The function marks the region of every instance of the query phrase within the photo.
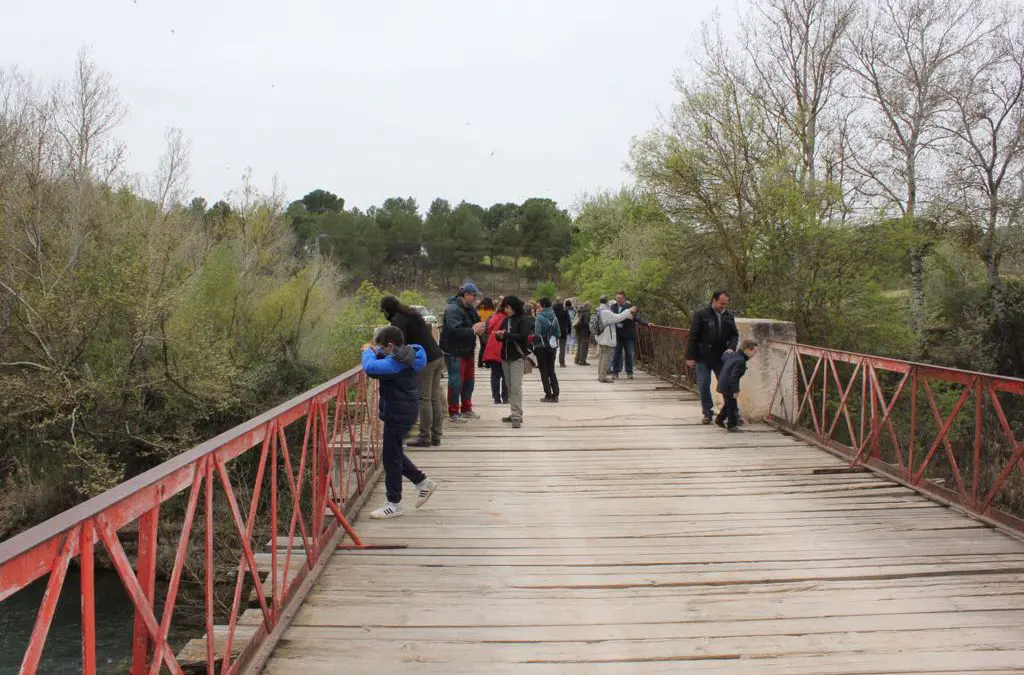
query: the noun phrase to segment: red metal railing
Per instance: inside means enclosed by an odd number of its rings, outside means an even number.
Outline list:
[[[205,595],[206,672],[237,673],[278,638],[287,618],[346,531],[356,546],[363,546],[345,518],[363,502],[378,477],[381,460],[376,386],[358,367],[0,545],[0,602],[42,577],[50,575],[19,672],[36,673],[68,568],[76,561],[80,567],[82,670],[87,675],[96,673],[96,599],[94,595],[96,544],[100,542],[129,596],[135,611],[131,674],[183,673],[168,641],[188,559]],[[241,651],[237,631],[244,587],[252,587],[262,622]],[[230,610],[219,618],[227,624],[226,638],[215,638],[215,582],[226,573],[233,577],[234,588]],[[171,529],[176,535],[172,567],[157,579],[158,533]],[[132,565],[118,532],[135,522],[138,528],[136,561]],[[256,551],[270,538],[270,570],[257,566]],[[200,509],[204,535],[201,546],[193,546],[192,534]],[[214,556],[223,558],[227,550],[230,562],[216,566]],[[244,513],[238,496],[249,505]]]
[[[691,388],[696,385],[695,369],[687,366],[685,355],[690,330],[652,324],[638,325],[637,361],[645,370],[677,385]]]
[[[838,453],[853,465],[865,465],[904,484],[992,521],[1024,532],[1024,443],[1017,441],[1013,427],[1024,426],[1024,380],[790,343],[769,343],[785,360],[772,396],[769,420]]]

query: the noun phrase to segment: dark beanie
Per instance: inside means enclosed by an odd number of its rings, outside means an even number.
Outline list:
[[[380,309],[386,316],[390,317],[397,313],[398,308],[400,304],[399,300],[394,296],[389,295],[380,300]]]

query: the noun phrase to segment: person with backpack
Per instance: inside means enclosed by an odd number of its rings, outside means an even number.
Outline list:
[[[584,302],[580,306],[575,325],[577,346],[574,362],[577,366],[589,366],[588,358],[589,354],[591,335],[590,325],[591,319],[591,309],[589,303]]]
[[[724,399],[724,405],[715,420],[715,424],[729,431],[736,431],[739,425],[738,406],[737,397],[740,392],[740,381],[747,369],[747,361],[755,356],[758,350],[758,343],[751,340],[744,340],[739,346],[739,350],[725,355],[717,387],[718,392],[722,394]]]
[[[417,488],[416,508],[422,507],[438,487],[438,482],[420,471],[404,453],[403,444],[405,437],[417,419],[419,406],[418,374],[427,364],[426,352],[420,344],[406,345],[403,333],[397,326],[387,326],[377,333],[372,344],[364,345],[361,360],[363,369],[367,376],[379,380],[379,416],[384,423],[382,445],[382,461],[385,474],[386,503],[369,515],[375,519],[388,519],[402,516],[404,512],[402,504],[402,477],[408,478]]]
[[[533,323],[524,311],[524,302],[515,296],[508,296],[505,300],[508,310],[508,314],[500,329],[492,334],[502,345],[502,363],[504,376],[507,383],[511,410],[511,414],[503,418],[503,422],[511,424],[515,430],[522,426],[524,413],[523,404],[523,379],[527,357],[531,355],[530,338],[533,332]]]
[[[442,351],[433,336],[432,331],[418,311],[402,303],[394,296],[389,295],[380,300],[380,308],[392,326],[400,329],[407,345],[419,345],[424,348],[427,359],[426,366],[418,373],[419,407],[419,428],[418,437],[408,442],[408,446],[413,447],[439,446],[441,443],[446,406],[446,398],[441,381],[445,366]]]
[[[599,347],[598,382],[607,383],[614,381],[609,377],[609,367],[617,344],[616,325],[628,319],[634,319],[640,309],[635,305],[620,313],[616,313],[609,308],[608,296],[601,296],[599,306],[592,315],[589,325]]]
[[[560,322],[552,306],[551,300],[544,296],[538,303],[541,309],[535,320],[534,345],[534,350],[537,360],[545,396],[540,402],[545,403],[558,403],[560,391],[555,365],[555,358],[559,350],[561,334]]]

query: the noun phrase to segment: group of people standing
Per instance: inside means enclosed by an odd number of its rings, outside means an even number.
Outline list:
[[[619,292],[613,304],[604,295],[593,312],[586,302],[577,310],[571,303],[542,298],[534,304],[513,296],[477,300],[480,290],[468,282],[447,302],[439,342],[419,312],[389,295],[379,305],[391,325],[377,332],[374,342],[363,346],[362,365],[368,376],[380,380],[380,417],[384,420],[383,453],[387,502],[370,515],[376,519],[402,516],[401,481],[406,476],[417,488],[417,509],[433,494],[439,484],[419,470],[404,454],[404,440],[418,420],[418,434],[407,443],[412,447],[441,446],[445,419],[457,425],[481,418],[472,405],[477,367],[487,367],[489,371],[493,403],[510,405],[510,414],[501,420],[519,429],[524,421],[523,375],[537,367],[545,393],[542,403],[559,403],[560,389],[556,367],[565,367],[565,356],[574,330],[577,345],[575,365],[586,366],[592,337],[599,347],[598,382],[611,382],[624,370],[633,379],[638,325],[647,323],[638,318],[639,310]],[[732,431],[740,422],[736,397],[747,360],[756,354],[757,344],[749,341],[739,344],[735,318],[728,312],[729,294],[718,290],[709,306],[695,313],[686,350],[687,364],[696,368],[704,424],[711,424],[714,415],[709,376],[715,372],[725,403],[714,422]],[[446,372],[448,381],[446,394],[440,380]]]

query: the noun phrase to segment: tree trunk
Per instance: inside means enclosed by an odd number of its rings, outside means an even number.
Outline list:
[[[926,320],[925,309],[925,292],[923,262],[925,254],[921,248],[915,247],[910,251],[910,277],[911,287],[910,310],[911,321],[916,337],[915,358],[920,358],[924,355],[925,327]]]

